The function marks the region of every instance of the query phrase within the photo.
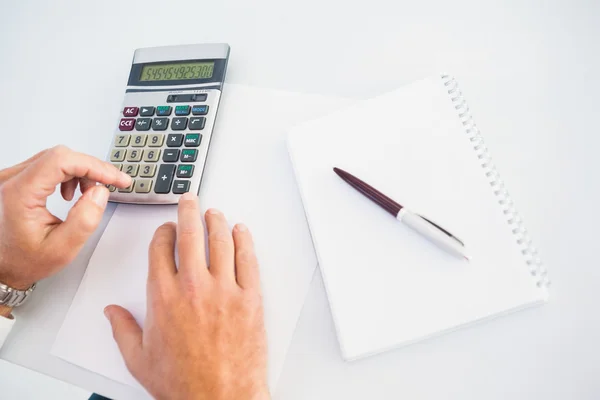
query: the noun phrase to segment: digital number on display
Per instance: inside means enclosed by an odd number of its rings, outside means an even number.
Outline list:
[[[140,81],[159,81],[180,80],[207,79],[213,77],[214,62],[203,62],[201,63],[183,63],[171,64],[149,65],[143,67],[140,79]]]

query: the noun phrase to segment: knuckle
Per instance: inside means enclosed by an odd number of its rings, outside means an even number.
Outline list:
[[[209,233],[209,240],[211,243],[219,245],[224,244],[228,244],[230,243],[232,239],[231,235],[228,231],[220,230],[216,230]]]
[[[251,265],[257,264],[256,263],[256,259],[254,251],[249,249],[238,249],[237,252],[237,261],[244,264]]]
[[[51,148],[48,152],[48,153],[51,157],[60,158],[66,155],[70,152],[70,150],[67,146],[63,145],[58,145]]]

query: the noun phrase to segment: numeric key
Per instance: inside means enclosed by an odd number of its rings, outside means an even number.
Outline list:
[[[124,161],[126,156],[127,150],[123,149],[113,149],[111,152],[110,157],[110,161],[113,162],[120,162]]]
[[[147,178],[154,177],[156,170],[156,165],[154,164],[142,164],[140,167],[140,171],[139,176],[142,177]]]
[[[132,135],[131,146],[134,147],[144,147],[146,143],[147,137],[147,135],[143,134],[138,134],[136,135]]]
[[[163,145],[165,136],[163,135],[165,134],[150,134],[148,137],[148,146],[151,147],[160,147]]]
[[[129,145],[130,139],[130,135],[128,134],[124,134],[122,135],[117,135],[115,138],[115,147],[126,147]]]
[[[129,150],[127,157],[127,161],[130,162],[137,162],[141,161],[143,154],[143,150],[142,150],[132,149],[134,150]]]
[[[144,151],[143,161],[148,162],[157,162],[160,158],[161,150],[159,149],[148,149]]]
[[[130,176],[132,177],[136,177],[138,173],[139,167],[139,165],[135,164],[126,164],[125,166],[124,164],[123,172],[124,172]]]

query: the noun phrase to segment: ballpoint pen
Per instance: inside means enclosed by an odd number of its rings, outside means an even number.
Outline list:
[[[411,212],[401,205],[364,182],[358,178],[345,171],[338,168],[333,168],[334,172],[351,186],[391,214],[397,219],[435,244],[446,251],[456,256],[469,260],[465,253],[465,246],[462,241],[445,229],[426,218],[418,214]]]

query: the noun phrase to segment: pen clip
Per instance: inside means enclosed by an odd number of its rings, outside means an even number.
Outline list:
[[[440,230],[450,237],[458,242],[464,247],[464,242],[454,235],[452,234],[448,231],[424,216],[419,214],[419,216]]]

